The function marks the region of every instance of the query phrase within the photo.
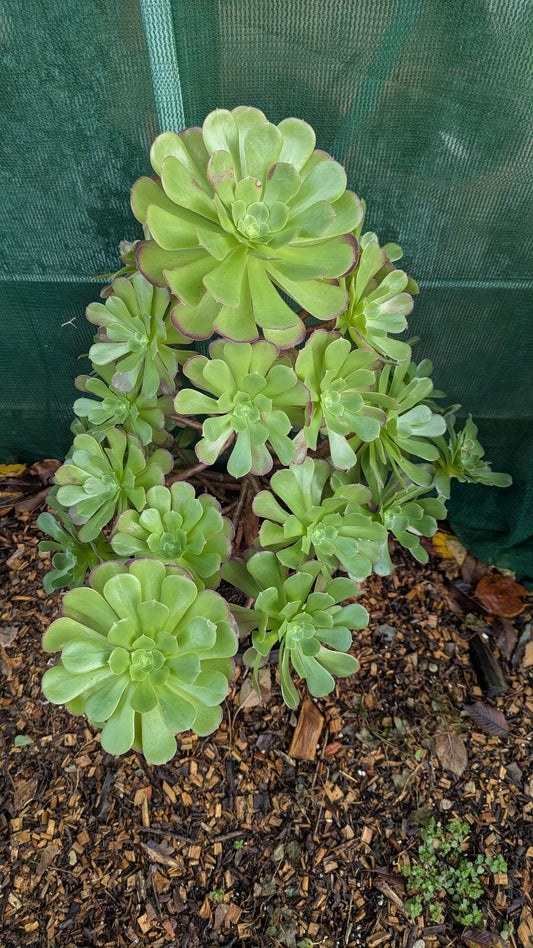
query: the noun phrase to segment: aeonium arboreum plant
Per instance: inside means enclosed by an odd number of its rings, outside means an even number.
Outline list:
[[[321,697],[358,667],[351,649],[353,630],[363,628],[369,616],[352,598],[371,569],[386,574],[392,567],[386,542],[387,531],[424,562],[422,537],[431,535],[445,507],[430,492],[447,497],[451,478],[504,485],[508,477],[490,471],[471,420],[458,435],[454,430],[454,407],[439,409],[428,363],[412,364],[410,344],[392,337],[404,330],[417,284],[394,265],[402,253],[395,243],[381,247],[375,233],[362,234],[364,206],[347,187],[344,169],[318,149],[311,126],[294,117],[272,125],[257,108],[212,111],[201,128],[160,134],[151,150],[154,177],[138,179],[132,190],[132,210],[143,226],[144,239],[121,245],[121,268],[86,314],[99,330],[90,354],[94,372],[77,380],[84,396],[75,403],[74,444],[56,475],[50,507],[39,522],[52,538],[42,546],[54,554],[45,589],[81,585],[96,562],[88,585],[66,594],[64,615],[46,633],[45,648],[62,651],[62,661],[45,675],[46,696],[103,726],[102,747],[115,754],[137,747],[155,764],[170,759],[176,748],[174,734],[190,728],[203,735],[218,725],[237,643],[229,606],[213,592],[221,576],[250,600],[231,607],[243,635],[253,636],[246,655],[257,688],[259,667],[278,649],[283,697],[294,708],[300,699],[290,671],[306,680],[312,696]],[[195,352],[191,342],[216,336],[207,355]],[[196,497],[192,483],[216,492],[223,506],[208,494]],[[306,314],[329,325],[316,329],[306,325]],[[165,479],[177,464],[177,479]],[[250,511],[251,487],[258,495]]]
[[[271,491],[262,491],[255,497],[253,509],[257,516],[264,518],[257,541],[262,547],[274,550],[279,561],[294,570],[310,559],[316,558],[320,562],[324,575],[331,577],[337,569],[347,572],[351,579],[360,582],[370,574],[373,565],[381,558],[383,545],[388,537],[384,526],[374,520],[368,504],[372,497],[370,490],[362,485],[353,485],[348,489],[350,496],[333,492],[330,486],[331,468],[328,462],[307,457],[303,463],[291,465],[288,469],[277,471],[271,478]],[[285,506],[281,506],[273,494],[278,496]]]
[[[120,428],[110,428],[106,435],[108,446],[103,445],[90,434],[80,434],[74,440],[74,445],[65,462],[55,474],[55,481],[58,486],[56,496],[59,503],[66,508],[73,523],[79,526],[79,539],[86,543],[95,540],[114,516],[120,514],[130,504],[139,511],[145,506],[147,488],[163,484],[165,474],[169,473],[173,465],[173,458],[166,450],[158,448],[147,458],[138,439],[133,434],[126,435]]]
[[[175,379],[180,361],[184,361],[190,354],[177,349],[175,345],[187,345],[191,342],[177,330],[169,318],[169,294],[166,289],[155,287],[139,273],[134,273],[129,279],[118,277],[112,281],[113,292],[103,303],[91,303],[86,311],[87,319],[100,327],[98,335],[99,341],[93,344],[89,352],[90,359],[96,367],[113,365],[112,385],[119,391],[128,392],[139,387],[142,397],[149,398],[155,395],[159,389],[163,394],[172,394],[176,388]]]
[[[363,440],[358,434],[349,440],[349,445],[357,455],[357,463],[366,481],[376,494],[382,488],[391,469],[401,483],[409,481],[423,487],[431,487],[434,477],[432,467],[412,462],[412,458],[433,462],[439,457],[439,450],[434,440],[446,430],[445,418],[433,410],[433,403],[429,404],[432,393],[436,397],[429,374],[433,366],[427,360],[417,366],[410,361],[394,366],[385,363],[379,375],[376,396],[390,399],[385,423],[380,429],[376,438]]]
[[[484,459],[485,451],[477,439],[478,430],[470,415],[462,431],[456,432],[454,426],[455,418],[447,416],[447,422],[448,442],[443,438],[436,438],[436,444],[439,451],[439,455],[435,462],[436,477],[435,484],[438,490],[445,498],[449,498],[451,478],[455,478],[461,482],[478,483],[502,487],[510,486],[512,478],[506,473],[493,472],[489,462]]]
[[[398,334],[407,327],[406,317],[412,311],[413,305],[412,293],[419,292],[416,283],[404,272],[395,268],[392,263],[403,255],[400,247],[394,244],[388,244],[381,248],[375,233],[366,233],[360,239],[360,254],[357,266],[343,282],[349,290],[350,300],[348,307],[337,319],[336,328],[344,334],[348,333],[357,347],[369,348],[386,360],[401,361],[410,358],[411,352],[409,344],[389,337],[389,333]]]
[[[147,491],[146,505],[141,512],[129,508],[119,517],[111,542],[113,549],[119,556],[156,558],[162,562],[181,566],[188,570],[200,586],[217,587],[220,577],[220,567],[230,556],[233,527],[230,521],[222,517],[219,504],[211,495],[203,494],[196,499],[193,486],[189,483],[174,482],[169,489],[163,486],[154,486]]]
[[[171,396],[142,396],[140,389],[142,382],[128,392],[120,392],[112,385],[113,366],[99,366],[98,371],[101,378],[93,376],[78,376],[75,381],[76,388],[96,398],[78,398],[74,403],[74,411],[90,433],[105,432],[112,427],[121,426],[126,433],[131,433],[137,436],[143,445],[155,444],[167,446],[173,442],[166,427],[170,427],[169,418],[173,411],[173,400]]]
[[[385,424],[386,415],[381,406],[388,406],[393,403],[390,398],[372,390],[377,364],[374,353],[369,350],[353,349],[349,340],[343,338],[337,333],[319,329],[312,333],[305,346],[298,355],[295,366],[296,373],[309,390],[312,404],[311,413],[303,431],[298,437],[298,445],[305,443],[312,449],[316,448],[319,434],[327,435],[332,463],[336,468],[345,469],[353,467],[356,462],[356,454],[349,441],[354,434],[362,441],[373,441],[379,436],[380,428]]]
[[[302,425],[309,406],[309,391],[298,379],[291,365],[280,360],[278,347],[265,339],[253,343],[234,343],[217,340],[209,347],[210,358],[196,354],[184,365],[184,373],[198,389],[181,389],[175,400],[176,411],[182,415],[201,414],[210,416],[203,423],[203,436],[196,446],[197,457],[204,463],[213,464],[231,439],[236,438],[227,463],[228,472],[236,478],[251,473],[261,475],[272,469],[273,459],[268,444],[284,465],[294,460],[294,443],[289,436],[293,425]],[[205,389],[210,395],[199,392],[198,388]]]
[[[153,559],[139,559],[126,566],[118,562],[102,564],[91,573],[90,586],[72,590],[63,597],[63,616],[52,623],[45,634],[42,644],[47,652],[61,651],[61,661],[45,673],[42,686],[46,697],[55,704],[64,704],[76,714],[85,713],[95,725],[102,728],[101,744],[111,754],[124,754],[133,747],[141,751],[149,762],[159,764],[168,761],[176,752],[175,734],[190,729],[201,735],[208,734],[220,724],[221,703],[226,696],[237,646],[236,627],[226,602],[212,590],[199,591],[190,574],[178,567],[167,566]]]
[[[55,489],[53,489],[47,500],[49,511],[45,511],[38,517],[37,526],[52,539],[40,542],[39,547],[40,552],[52,552],[52,569],[47,572],[43,579],[43,587],[49,595],[60,588],[83,586],[88,571],[94,568],[100,561],[113,558],[113,551],[104,536],[100,536],[93,542],[82,541],[79,536],[79,529],[73,522],[67,511],[62,508],[55,497]]]
[[[172,317],[179,330],[195,339],[207,339],[215,332],[236,342],[257,340],[261,328],[263,335],[284,349],[302,341],[305,332],[301,320],[283,299],[280,290],[317,319],[332,319],[348,306],[348,290],[338,285],[338,279],[351,271],[357,261],[358,243],[352,233],[362,219],[361,201],[347,189],[345,169],[324,152],[316,150],[314,129],[298,118],[286,118],[277,126],[270,123],[259,109],[242,106],[233,110],[217,109],[208,115],[201,128],[190,128],[178,134],[166,131],[154,141],[150,155],[155,177],[138,179],[132,190],[132,206],[135,216],[148,230],[150,239],[138,243],[136,253],[139,270],[158,286],[167,286],[179,300]]]
[[[272,551],[257,552],[245,561],[232,560],[223,567],[223,577],[255,601],[253,609],[234,607],[234,615],[242,629],[253,630],[252,647],[245,654],[245,662],[253,667],[256,686],[258,669],[274,647],[279,646],[279,667],[283,699],[289,707],[296,708],[299,702],[299,695],[291,676],[291,664],[298,676],[306,680],[310,693],[317,698],[333,691],[336,682],[333,676],[346,677],[357,671],[358,662],[348,651],[352,644],[352,630],[364,628],[368,622],[368,611],[354,601],[345,606],[340,604],[357,594],[357,587],[351,580],[340,578],[323,580],[320,563],[313,561],[303,565],[291,576]]]

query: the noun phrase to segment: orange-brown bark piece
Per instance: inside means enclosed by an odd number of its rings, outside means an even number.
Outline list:
[[[309,760],[314,760],[316,756],[317,745],[324,723],[324,718],[314,703],[310,699],[303,702],[300,714],[293,736],[289,750],[289,756],[300,759]]]

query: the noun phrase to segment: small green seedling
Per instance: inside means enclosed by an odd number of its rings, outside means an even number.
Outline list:
[[[414,894],[404,905],[411,918],[418,918],[426,907],[431,921],[440,922],[443,916],[442,900],[447,896],[451,901],[453,911],[460,923],[474,928],[481,927],[484,915],[477,904],[484,892],[479,878],[488,871],[493,873],[506,872],[507,865],[502,855],[487,857],[480,854],[473,860],[466,857],[464,851],[470,828],[467,823],[459,820],[452,821],[444,828],[432,818],[427,827],[421,830],[422,843],[418,849],[418,862],[401,867],[408,892]]]

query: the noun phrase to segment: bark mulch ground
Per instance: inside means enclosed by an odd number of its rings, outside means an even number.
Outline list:
[[[86,722],[45,701],[39,684],[49,658],[41,649],[41,635],[58,613],[61,596],[47,597],[40,586],[47,559],[38,552],[37,512],[17,508],[0,516],[0,756],[3,778],[0,788],[0,946],[128,948],[132,946],[323,946],[327,948],[390,945],[417,948],[466,944],[503,945],[502,928],[511,946],[533,946],[531,857],[533,853],[533,780],[530,757],[533,716],[531,602],[513,619],[486,612],[474,594],[479,580],[492,570],[463,554],[449,537],[439,534],[426,567],[416,563],[399,546],[394,548],[395,573],[387,578],[372,577],[362,589],[361,600],[371,612],[371,624],[353,640],[361,672],[338,684],[335,693],[292,712],[283,705],[274,671],[264,676],[264,703],[255,705],[247,681],[250,673],[239,664],[221,728],[207,739],[185,734],[178,742],[178,755],[165,766],[150,766],[135,751],[119,759],[102,752],[98,735]],[[441,923],[408,917],[401,865],[416,858],[422,827],[432,815],[444,824],[459,816],[469,824],[468,854],[504,854],[508,873],[482,876],[485,932],[465,936],[446,898],[439,899],[445,913]],[[486,664],[493,655],[501,671]],[[20,734],[32,741],[20,747]],[[17,488],[25,496],[24,476]]]

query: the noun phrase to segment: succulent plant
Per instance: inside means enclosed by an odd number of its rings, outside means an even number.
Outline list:
[[[431,373],[431,364],[426,360],[418,366],[411,362],[395,366],[386,363],[379,374],[377,392],[391,399],[392,408],[387,408],[386,421],[375,440],[365,443],[358,435],[350,439],[350,446],[357,455],[357,461],[364,478],[376,495],[383,488],[391,467],[401,484],[408,481],[423,487],[429,487],[433,481],[434,475],[432,467],[413,463],[411,456],[433,462],[439,457],[439,450],[434,440],[446,430],[446,423],[443,416],[434,412],[428,402],[433,391],[433,383],[423,372]]]
[[[420,537],[432,537],[438,529],[438,521],[446,518],[447,511],[442,501],[435,497],[420,496],[426,489],[414,484],[403,486],[393,474],[376,500],[378,508],[374,515],[386,529],[392,533],[403,547],[409,550],[417,562],[428,563],[429,555],[420,542]],[[387,545],[384,543],[382,559],[373,567],[379,575],[389,575],[393,569]]]
[[[112,295],[108,296],[104,304],[95,302],[89,305],[86,312],[87,319],[100,327],[98,335],[100,341],[92,345],[88,355],[94,365],[100,367],[113,363],[114,373],[111,381],[116,390],[123,392],[139,389],[143,398],[152,398],[160,388],[162,394],[172,394],[176,388],[175,379],[180,361],[187,359],[190,353],[174,349],[174,345],[189,345],[191,341],[180,333],[171,322],[168,314],[170,298],[167,289],[155,287],[139,273],[134,273],[130,279],[119,277],[112,281]]]
[[[173,410],[173,401],[171,396],[143,396],[139,390],[140,385],[127,392],[121,392],[114,388],[111,380],[114,370],[112,366],[101,366],[98,371],[102,378],[91,376],[78,376],[75,381],[76,387],[80,390],[97,398],[78,398],[74,403],[74,411],[85,425],[85,430],[94,433],[107,431],[110,427],[121,426],[125,432],[135,434],[144,446],[152,443],[159,445],[167,445],[172,441],[165,427]]]
[[[103,528],[115,515],[119,515],[130,504],[140,511],[145,505],[147,488],[163,484],[165,474],[172,470],[173,458],[166,450],[157,448],[147,460],[139,441],[134,435],[126,434],[118,428],[110,428],[106,435],[108,448],[90,434],[81,434],[75,437],[73,447],[64,465],[59,468],[55,475],[58,502],[67,509],[73,523],[80,526],[78,537],[83,542],[89,542],[97,538]]]
[[[66,705],[75,714],[86,714],[92,723],[102,728],[101,742],[103,749],[112,754],[124,754],[133,747],[141,751],[149,762],[159,764],[168,761],[176,752],[175,734],[190,729],[203,736],[217,727],[221,719],[221,708],[233,670],[232,658],[237,651],[237,639],[234,621],[224,600],[212,590],[198,590],[190,575],[178,567],[166,566],[155,559],[134,560],[129,566],[114,562],[102,564],[91,573],[90,586],[70,591],[64,596],[62,617],[52,623],[43,637],[43,647],[48,652],[62,651],[60,662],[44,674],[43,691],[50,702]]]
[[[349,340],[342,337],[337,333],[319,329],[312,333],[296,360],[295,371],[310,391],[312,404],[311,416],[298,440],[298,446],[305,440],[310,449],[316,449],[319,433],[327,434],[332,462],[336,468],[347,469],[356,464],[356,455],[348,440],[355,433],[361,441],[372,441],[379,436],[380,429],[387,419],[380,405],[393,404],[390,398],[370,391],[376,378],[373,370],[377,367],[374,353],[369,350],[353,349]]]
[[[315,150],[315,133],[308,124],[297,118],[285,118],[278,126],[271,124],[260,110],[242,106],[231,111],[217,109],[208,115],[201,128],[189,128],[178,135],[167,131],[155,140],[150,154],[155,177],[138,179],[132,190],[132,211],[148,231],[151,239],[139,242],[135,250],[139,270],[157,286],[168,286],[179,301],[171,316],[180,331],[195,339],[207,339],[215,332],[234,341],[251,342],[258,338],[258,326],[266,337],[284,349],[302,341],[305,330],[300,319],[282,298],[281,291],[318,319],[331,319],[348,306],[348,292],[337,280],[351,271],[357,260],[358,243],[351,233],[362,219],[362,204],[346,187],[345,169],[324,152]]]
[[[346,310],[338,317],[336,328],[344,334],[348,332],[357,347],[369,347],[382,357],[396,361],[403,361],[410,358],[411,350],[407,343],[389,338],[389,333],[401,333],[407,326],[406,316],[413,310],[412,294],[419,292],[416,283],[404,272],[395,268],[392,262],[402,257],[401,248],[394,244],[388,244],[381,248],[375,233],[366,233],[360,240],[360,254],[357,266],[342,283],[349,289],[350,301]]]
[[[210,358],[198,354],[187,360],[183,372],[196,386],[210,392],[210,396],[193,389],[181,389],[175,400],[176,411],[182,415],[195,414],[210,415],[203,423],[203,437],[195,448],[199,460],[207,464],[213,464],[230,438],[237,437],[227,464],[228,473],[237,478],[250,473],[265,474],[272,468],[272,457],[266,445],[270,445],[283,464],[289,464],[294,458],[294,444],[289,435],[293,424],[303,424],[305,410],[309,405],[309,392],[296,376],[291,366],[280,360],[278,347],[265,339],[253,343],[235,343],[218,340],[211,344],[209,350]]]
[[[46,500],[51,511],[42,512],[37,520],[37,527],[53,539],[41,541],[38,548],[42,552],[53,552],[51,569],[43,576],[43,586],[47,594],[66,587],[75,587],[83,585],[88,571],[94,568],[101,560],[113,558],[113,551],[103,536],[95,542],[83,542],[79,537],[79,531],[54,496],[55,487]]]
[[[146,507],[140,512],[130,509],[126,510],[117,521],[111,543],[113,549],[119,556],[156,558],[165,563],[181,566],[189,571],[195,580],[204,586],[217,586],[219,581],[221,564],[230,557],[233,527],[230,521],[221,516],[219,503],[207,493],[196,498],[193,485],[183,482],[174,482],[169,489],[163,486],[156,486],[149,489],[146,495]]]
[[[283,698],[289,707],[296,708],[299,702],[299,694],[291,678],[290,665],[306,681],[311,695],[321,697],[331,692],[336,684],[333,675],[346,678],[358,669],[358,661],[347,653],[352,644],[352,629],[363,629],[369,621],[365,607],[352,602],[344,607],[338,604],[357,594],[357,587],[349,579],[337,578],[325,583],[320,575],[321,568],[319,562],[307,562],[292,576],[271,551],[255,553],[246,561],[231,560],[223,568],[223,577],[256,601],[253,609],[235,607],[234,613],[238,623],[243,622],[243,629],[253,628],[252,647],[245,654],[245,662],[254,668],[254,682],[258,688],[257,673],[260,666],[268,657],[273,647],[279,643],[279,667]]]
[[[436,439],[439,454],[434,465],[436,472],[435,485],[440,493],[446,498],[450,498],[450,484],[451,478],[455,478],[461,482],[476,483],[507,488],[512,482],[512,478],[506,473],[493,472],[489,462],[484,459],[485,451],[477,439],[478,429],[470,415],[462,431],[456,432],[454,427],[455,421],[454,416],[447,415],[448,442],[443,438]]]
[[[277,471],[271,478],[271,489],[283,501],[285,508],[281,506],[270,491],[262,491],[254,498],[253,509],[257,516],[265,518],[260,530],[258,542],[262,547],[274,550],[279,561],[294,570],[310,559],[317,558],[325,576],[330,576],[338,569],[345,571],[354,581],[361,582],[370,574],[373,564],[380,560],[383,544],[387,538],[387,530],[373,519],[368,503],[372,496],[370,490],[362,485],[355,485],[345,489],[345,494],[332,492],[329,485],[331,470],[329,462],[307,458],[302,464],[291,465],[289,469]]]

